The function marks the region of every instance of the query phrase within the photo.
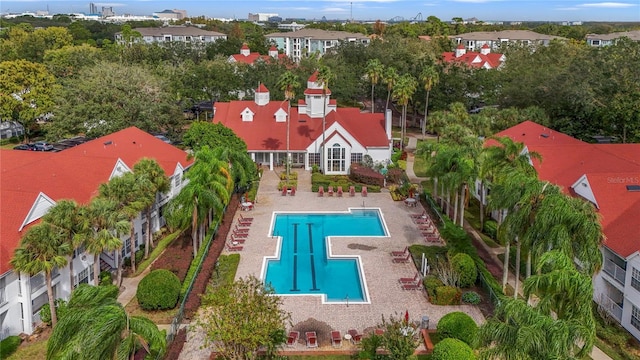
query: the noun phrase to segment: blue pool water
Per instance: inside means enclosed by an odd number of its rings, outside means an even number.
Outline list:
[[[276,258],[267,260],[265,282],[271,284],[277,294],[295,295],[300,294],[326,295],[326,302],[360,302],[365,301],[366,296],[358,258],[343,256],[334,253],[332,258],[328,258],[327,237],[340,236],[365,236],[370,237],[387,235],[379,210],[363,210],[354,209],[346,213],[312,213],[308,214],[296,213],[276,214],[272,236],[282,236],[280,252]]]

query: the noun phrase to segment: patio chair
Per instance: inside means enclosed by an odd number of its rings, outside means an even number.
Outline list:
[[[323,186],[319,186],[318,191],[318,197],[323,197],[324,195],[324,188]]]
[[[385,331],[385,329],[380,328],[376,328],[374,331],[374,333],[375,335],[380,336],[384,335]]]
[[[422,288],[422,284],[420,283],[416,283],[418,284],[402,284],[401,286],[403,290],[421,290]]]
[[[338,197],[342,197],[343,195],[343,191],[342,186],[338,186],[337,189],[337,195]]]
[[[406,263],[410,261],[411,259],[411,254],[409,253],[405,256],[407,257],[394,257],[392,260],[393,263]]]
[[[334,192],[333,186],[329,186],[328,189],[328,196],[331,196],[329,197],[333,196]]]
[[[250,222],[245,222],[241,220],[238,220],[236,227],[240,227],[245,228],[249,227],[253,224]]]
[[[363,197],[367,197],[368,193],[367,187],[365,186],[362,187],[362,191],[361,193]]]
[[[414,277],[413,277],[400,278],[399,281],[401,284],[416,284],[419,282],[420,278],[419,272],[418,274],[417,271]]]
[[[282,190],[282,196],[286,196],[287,195],[287,191],[288,191],[287,187],[283,187]]]
[[[438,234],[425,234],[427,235],[423,235],[426,241],[432,243],[440,243],[442,240]]]
[[[239,217],[239,219],[244,222],[251,222],[255,219],[252,217],[244,217],[240,212]]]
[[[355,345],[361,344],[360,343],[362,339],[362,334],[359,334],[357,330],[353,329],[349,329],[348,332],[348,333],[351,337],[351,342]]]
[[[305,335],[306,339],[307,347],[312,348],[318,347],[317,336],[315,331],[309,331],[311,332],[306,332]]]
[[[236,232],[235,229],[232,233],[232,235],[238,238],[244,238],[248,237],[249,233],[247,232]]]
[[[393,251],[392,250],[391,255],[395,257],[399,257],[406,256],[406,255],[408,251],[408,246],[401,251]]]
[[[240,233],[248,233],[250,230],[251,229],[246,227],[244,228],[240,227],[239,228],[237,224],[233,232]]]
[[[342,343],[342,337],[340,331],[331,331],[331,342],[333,347],[341,347]]]
[[[226,247],[228,251],[234,252],[241,251],[243,250],[243,246],[226,243]]]
[[[286,345],[290,347],[294,347],[297,342],[300,334],[298,331],[290,331],[288,335],[287,341]]]
[[[294,187],[292,187],[290,195],[293,196],[295,196],[296,190],[296,188]]]
[[[232,245],[243,244],[246,242],[246,239],[242,238],[237,238],[232,234],[229,238],[232,244]]]
[[[423,218],[425,218],[427,216],[426,211],[424,211],[420,214],[410,214],[410,217],[414,219]]]
[[[350,186],[349,189],[349,195],[350,197],[354,197],[355,195],[355,188],[354,186]]]

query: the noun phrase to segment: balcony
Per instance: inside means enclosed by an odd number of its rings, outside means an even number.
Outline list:
[[[619,322],[621,322],[623,309],[620,305],[613,300],[607,296],[603,294],[600,298],[599,305],[603,308],[615,319]]]
[[[8,302],[5,289],[3,288],[1,289],[0,290],[0,307]]]
[[[605,259],[604,268],[603,266],[603,271],[614,279],[622,285],[625,286],[626,271],[622,268],[609,259]]]

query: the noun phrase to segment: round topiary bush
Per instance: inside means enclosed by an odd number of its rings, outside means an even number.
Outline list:
[[[181,287],[180,281],[176,275],[170,271],[163,269],[159,269],[151,272],[142,279],[138,286],[136,294],[139,305],[143,310],[156,310],[171,309],[175,307],[179,298]]]
[[[444,338],[451,338],[458,339],[470,346],[473,346],[478,331],[478,327],[474,320],[468,315],[462,312],[452,312],[442,317],[437,325],[437,332]]]
[[[460,287],[469,287],[476,283],[477,275],[477,270],[476,265],[474,261],[468,254],[462,253],[458,253],[451,259],[451,263],[454,270],[459,275],[460,281]]]
[[[462,301],[465,303],[475,305],[479,304],[481,302],[481,298],[479,294],[473,291],[465,292],[462,296]]]
[[[457,339],[449,338],[444,339],[435,345],[433,351],[431,359],[434,360],[475,360],[476,358],[471,348],[465,343]]]

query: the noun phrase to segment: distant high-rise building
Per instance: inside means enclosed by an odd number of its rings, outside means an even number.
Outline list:
[[[163,20],[179,20],[187,17],[187,13],[186,10],[182,10],[174,9],[172,10],[164,10],[160,12],[155,12],[153,15]]]
[[[113,7],[109,7],[103,6],[101,11],[101,15],[104,17],[114,16],[115,14],[114,10],[113,12]]]
[[[97,14],[98,12],[98,7],[94,4],[96,3],[90,3],[89,6],[90,7],[89,14]]]
[[[271,17],[277,17],[278,15],[279,14],[271,13],[249,13],[248,15],[248,19],[249,21],[258,22],[264,22],[269,21],[270,16]]]

